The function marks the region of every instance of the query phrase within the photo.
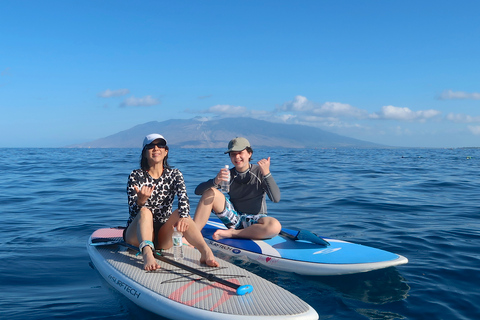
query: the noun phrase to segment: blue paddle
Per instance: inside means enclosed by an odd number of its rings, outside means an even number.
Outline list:
[[[221,278],[213,274],[208,273],[194,268],[186,265],[174,260],[172,260],[162,255],[159,252],[155,251],[155,258],[162,261],[170,264],[187,271],[200,276],[210,281],[219,283],[229,287],[235,289],[238,295],[244,295],[253,291],[253,287],[250,285],[239,285]],[[97,238],[92,240],[91,245],[96,246],[104,246],[116,244],[121,245],[134,250],[139,251],[138,247],[129,244],[122,240],[118,240],[109,238]]]
[[[295,241],[300,240],[306,241],[321,245],[326,247],[330,245],[330,243],[324,239],[309,231],[300,229],[301,230],[293,230],[292,228],[292,231],[296,231],[297,233],[298,234],[294,235],[285,231],[284,230],[280,231],[280,236],[282,236],[290,239]]]

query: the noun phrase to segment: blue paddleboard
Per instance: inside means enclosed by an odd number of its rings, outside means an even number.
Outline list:
[[[338,275],[358,273],[406,264],[408,259],[400,255],[383,250],[340,240],[326,238],[324,244],[301,240],[293,240],[299,231],[282,229],[284,235],[265,240],[235,239],[227,239],[215,240],[211,237],[217,229],[225,229],[224,225],[217,219],[210,219],[201,231],[208,245],[215,251],[219,251],[231,256],[245,257],[264,266],[275,270],[298,273],[304,275]]]

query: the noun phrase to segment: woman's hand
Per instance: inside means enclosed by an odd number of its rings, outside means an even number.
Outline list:
[[[173,227],[176,227],[178,231],[183,233],[188,230],[189,226],[188,221],[187,223],[187,218],[180,218],[177,222],[175,226]]]
[[[137,205],[141,206],[145,205],[146,202],[149,198],[153,192],[153,191],[155,188],[155,186],[150,187],[148,186],[143,186],[140,190],[139,187],[135,185],[134,187],[136,191],[137,195]]]

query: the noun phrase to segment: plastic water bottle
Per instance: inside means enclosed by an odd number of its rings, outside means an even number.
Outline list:
[[[229,192],[230,182],[230,170],[228,173],[228,181],[221,181],[220,187],[221,185],[221,191],[225,193],[227,193]],[[229,165],[225,165],[225,169],[229,170]]]
[[[173,248],[174,256],[174,260],[177,261],[183,259],[183,255],[182,240],[183,235],[181,232],[177,231],[177,229],[175,226],[174,231],[172,236]]]

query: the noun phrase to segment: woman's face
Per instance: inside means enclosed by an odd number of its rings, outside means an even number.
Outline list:
[[[145,155],[148,161],[150,167],[154,166],[154,165],[159,163],[163,164],[163,159],[167,156],[168,152],[165,147],[164,141],[161,139],[157,139],[145,147]]]
[[[238,172],[242,172],[246,171],[249,167],[249,161],[252,155],[253,154],[249,152],[245,149],[243,150],[238,152],[234,151],[230,152],[229,155],[232,163],[235,167]]]

